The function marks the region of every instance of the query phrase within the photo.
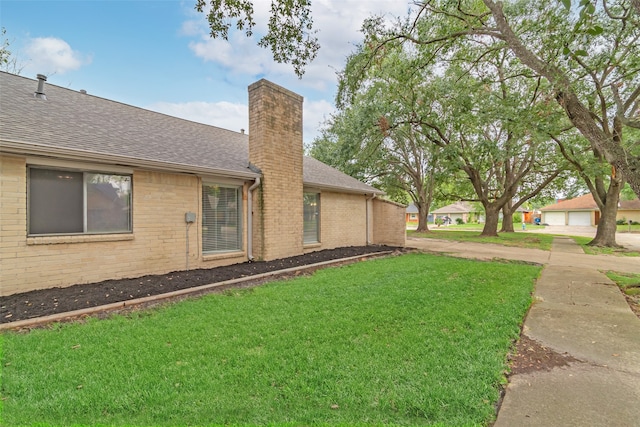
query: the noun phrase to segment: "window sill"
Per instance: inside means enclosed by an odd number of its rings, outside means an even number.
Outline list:
[[[246,251],[235,251],[233,252],[216,253],[204,254],[202,256],[202,262],[210,261],[214,261],[223,259],[236,258],[246,258]]]
[[[132,232],[125,234],[109,234],[95,235],[49,236],[27,237],[27,245],[49,245],[58,244],[81,243],[106,242],[121,241],[127,241],[134,240],[134,236]]]
[[[314,243],[307,243],[303,244],[303,249],[308,249],[317,248],[322,246],[322,243],[320,242],[316,242]]]

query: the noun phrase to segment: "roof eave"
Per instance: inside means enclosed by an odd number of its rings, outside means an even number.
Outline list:
[[[360,189],[338,186],[324,184],[308,181],[303,181],[303,185],[321,190],[333,191],[337,192],[355,194],[369,194],[382,195],[386,194],[382,191],[372,187],[369,189]]]
[[[0,140],[0,153],[4,153],[18,155],[31,155],[78,161],[117,165],[173,172],[199,174],[219,175],[225,177],[247,179],[255,179],[261,175],[252,171],[248,167],[246,172],[242,171],[211,168],[185,164],[117,155],[100,153],[86,150],[70,149],[49,146],[38,144],[7,140]]]

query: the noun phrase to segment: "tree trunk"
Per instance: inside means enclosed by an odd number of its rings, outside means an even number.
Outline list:
[[[502,226],[500,230],[500,232],[511,232],[511,233],[515,232],[514,228],[513,217],[513,212],[509,212],[508,213],[506,209],[503,209],[503,217]]]
[[[489,207],[485,206],[485,222],[481,236],[486,237],[498,237],[497,231],[499,219],[499,210],[493,206]]]
[[[417,232],[429,232],[427,217],[428,219],[428,206],[424,206],[427,204],[420,204],[415,206],[419,207],[418,208],[418,227],[416,231]]]
[[[622,185],[619,181],[612,178],[612,181],[607,192],[606,200],[603,207],[600,208],[601,216],[597,227],[596,236],[588,245],[592,246],[609,247],[622,247],[616,243],[616,218],[617,214],[620,191]]]
[[[510,200],[502,207],[503,217],[502,226],[499,232],[515,232],[513,222],[513,209],[512,200]]]

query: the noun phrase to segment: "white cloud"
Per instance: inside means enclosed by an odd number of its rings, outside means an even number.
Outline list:
[[[303,104],[303,133],[305,142],[311,142],[317,136],[319,136],[319,129],[321,126],[330,116],[335,110],[332,104],[326,100],[310,101],[305,100]]]
[[[242,129],[248,130],[248,109],[246,104],[236,104],[224,101],[214,103],[194,101],[195,102],[178,103],[158,102],[145,107],[150,110],[185,119],[197,122],[211,125],[238,132]]]
[[[314,24],[321,47],[317,58],[307,67],[305,75],[300,83],[304,86],[318,90],[327,90],[334,87],[337,79],[336,72],[343,68],[347,55],[353,51],[355,45],[361,41],[362,35],[359,31],[364,20],[373,14],[386,14],[392,16],[405,16],[409,6],[408,0],[317,0],[312,3],[312,13]],[[292,79],[296,79],[291,66],[287,64],[278,64],[273,61],[270,51],[256,46],[260,35],[265,33],[269,14],[268,2],[254,2],[254,18],[256,25],[253,38],[246,38],[243,32],[231,30],[229,34],[229,41],[210,38],[206,14],[198,14],[192,19],[183,23],[182,33],[189,36],[197,36],[199,40],[190,42],[189,46],[196,56],[208,62],[213,62],[222,66],[229,72],[255,76],[259,74],[269,79],[278,76],[286,76]]]
[[[41,73],[50,74],[63,74],[68,71],[75,70],[91,62],[91,58],[73,50],[68,43],[61,39],[49,37],[43,38],[34,38],[29,41],[25,49],[29,62],[29,68]]]
[[[265,74],[269,71],[269,67],[273,62],[266,51],[257,47],[253,41],[237,33],[230,34],[231,41],[219,39],[212,39],[207,36],[201,37],[200,41],[189,43],[189,48],[193,51],[196,56],[201,58],[206,62],[213,62],[222,66],[231,73],[236,74],[254,75]]]
[[[308,66],[302,79],[296,78],[291,65],[275,63],[269,50],[257,46],[260,35],[265,33],[269,15],[269,2],[254,2],[254,18],[256,25],[253,38],[247,38],[242,31],[230,30],[228,41],[210,38],[206,14],[195,12],[182,26],[181,33],[190,39],[189,48],[195,56],[206,62],[220,66],[227,76],[246,76],[240,80],[263,78],[273,81],[305,96],[304,107],[304,141],[310,143],[319,133],[319,127],[335,110],[333,103],[337,82],[337,72],[343,69],[347,57],[362,40],[361,25],[368,16],[385,14],[389,19],[406,16],[411,3],[407,0],[315,0],[312,4],[312,16],[321,48],[316,59]],[[238,117],[226,109],[225,103],[193,103],[185,104],[167,104],[186,111],[184,117],[199,122],[208,117],[206,123],[232,129],[247,128],[247,107],[236,104],[227,104],[242,107],[244,124],[230,124],[228,117]],[[218,109],[221,113],[200,111],[200,107]],[[168,114],[179,115],[175,110],[165,110]],[[304,94],[307,89],[316,92],[311,95]],[[217,121],[211,121],[213,115]]]

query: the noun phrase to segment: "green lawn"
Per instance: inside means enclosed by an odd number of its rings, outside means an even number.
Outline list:
[[[571,236],[583,249],[586,254],[595,255],[610,255],[640,257],[640,252],[630,250],[622,248],[613,248],[601,247],[589,246],[588,243],[594,239],[590,237],[575,236]]]
[[[429,228],[432,229],[463,230],[475,230],[482,231],[484,224],[473,223],[457,224],[455,223],[448,226],[444,226],[438,227],[432,224],[429,224]],[[526,224],[526,230],[533,230],[546,228],[543,226],[536,225],[530,224]],[[514,230],[518,231],[522,229],[522,223],[514,223]],[[501,221],[497,227],[500,228],[502,225]]]
[[[635,224],[630,226],[626,224],[624,225],[617,225],[617,232],[621,233],[625,233],[629,232],[634,233],[640,233],[640,224]]]
[[[629,295],[640,296],[640,274],[627,273],[607,272],[606,275],[618,285],[622,290],[625,294]]]
[[[499,237],[480,237],[480,231],[457,230],[453,229],[441,230],[437,229],[430,229],[430,233],[417,233],[414,231],[407,231],[407,236],[411,237],[430,238],[475,242],[480,243],[493,243],[508,246],[546,250],[550,250],[554,235],[537,233],[499,233]]]
[[[263,425],[486,425],[493,420],[500,387],[505,384],[506,357],[531,301],[532,287],[540,269],[531,265],[474,261],[424,254],[410,254],[317,271],[313,276],[193,299],[134,314],[34,330],[27,334],[2,333],[2,376],[3,426],[107,425],[112,426]]]

